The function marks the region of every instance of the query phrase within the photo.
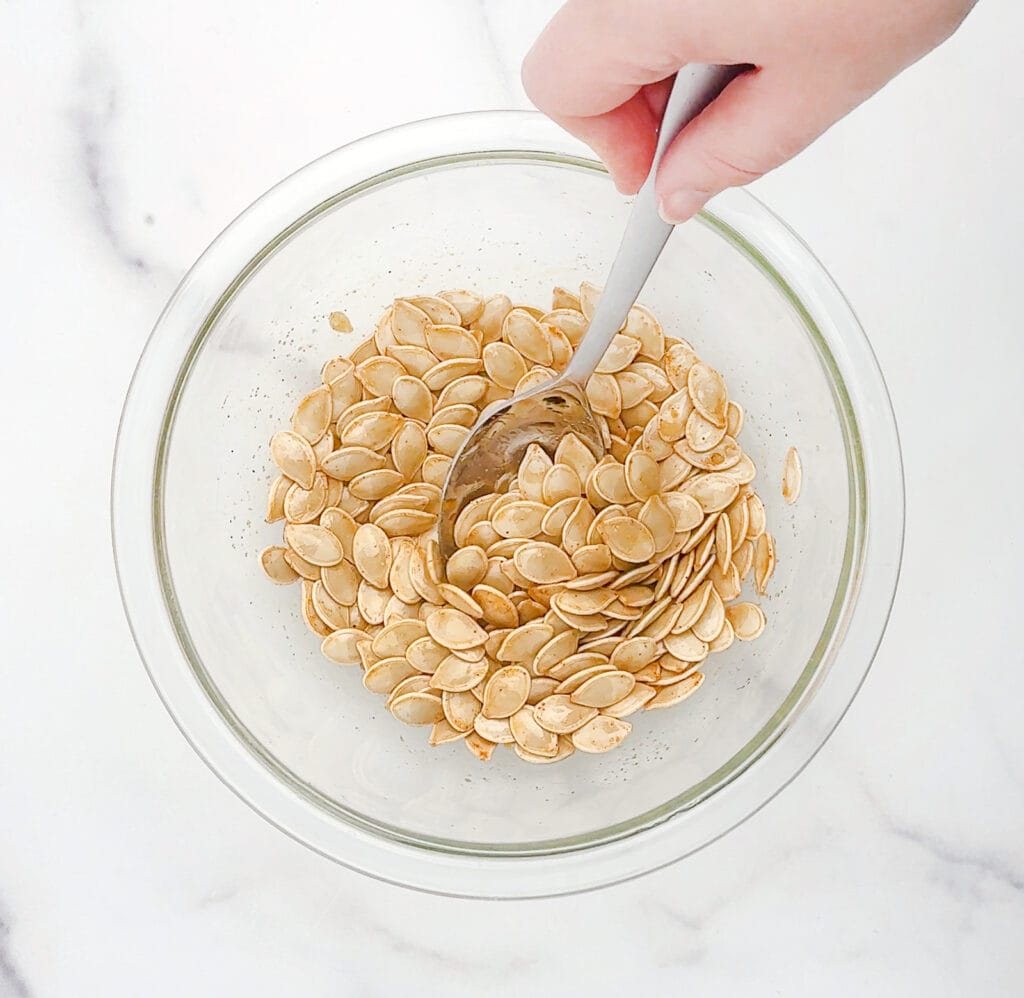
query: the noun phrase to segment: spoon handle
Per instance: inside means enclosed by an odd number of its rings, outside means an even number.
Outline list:
[[[634,202],[622,240],[587,332],[578,346],[564,376],[582,388],[599,363],[613,338],[623,325],[674,227],[658,215],[655,179],[659,163],[668,146],[681,130],[715,99],[743,67],[693,64],[681,69],[676,76],[659,130],[657,145],[650,171]]]

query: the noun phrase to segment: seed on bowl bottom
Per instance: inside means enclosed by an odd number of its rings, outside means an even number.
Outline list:
[[[725,381],[685,340],[669,337],[648,310],[635,305],[587,388],[607,452],[599,460],[575,434],[566,434],[552,455],[533,444],[495,492],[473,500],[459,513],[453,530],[459,552],[445,566],[436,538],[441,489],[452,456],[484,407],[553,376],[567,365],[592,314],[600,289],[584,283],[578,296],[556,288],[550,312],[463,290],[397,300],[383,313],[372,335],[349,355],[324,364],[321,385],[303,398],[289,428],[275,435],[270,454],[280,473],[271,486],[270,520],[285,519],[284,546],[265,549],[260,558],[267,575],[278,585],[296,581],[330,599],[302,599],[303,614],[331,661],[360,665],[367,690],[382,694],[396,719],[429,728],[429,745],[460,741],[483,762],[503,743],[529,763],[558,762],[579,751],[599,754],[619,746],[632,731],[627,716],[680,703],[700,687],[709,656],[764,632],[764,611],[738,599],[753,566],[757,593],[764,595],[775,564],[775,541],[766,529],[764,504],[750,485],[757,471],[738,441],[744,411],[729,398]],[[330,324],[341,333],[347,323],[334,312]]]

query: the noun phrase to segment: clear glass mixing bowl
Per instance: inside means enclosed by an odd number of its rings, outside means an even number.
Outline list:
[[[625,747],[607,756],[577,755],[554,767],[531,767],[504,750],[484,766],[458,744],[430,750],[423,731],[402,726],[361,685],[360,671],[328,662],[300,620],[296,590],[267,584],[255,554],[281,534],[262,520],[270,471],[267,443],[329,356],[350,350],[392,297],[464,286],[543,306],[553,285],[604,280],[629,209],[584,147],[536,114],[496,111],[409,124],[353,143],[301,169],[257,201],[217,239],[183,280],[147,344],[125,403],[113,474],[113,528],[122,594],[135,639],[159,694],[189,741],[225,783],[274,824],[329,858],[382,879],[436,892],[485,897],[527,897],[593,888],[656,869],[708,843],[763,805],[803,767],[837,723],[863,680],[883,631],[895,589],[902,545],[903,493],[897,432],[882,377],[852,310],[805,245],[752,196],[735,190],[716,200],[711,211],[675,231],[642,297],[671,333],[683,335],[721,372],[747,413],[742,442],[755,461],[780,560],[765,606],[769,626],[763,638],[716,655],[701,692],[676,708],[637,716]],[[786,506],[779,493],[783,456],[791,444],[802,454],[805,487],[797,506]],[[357,332],[340,338],[325,322],[335,307],[349,313]]]

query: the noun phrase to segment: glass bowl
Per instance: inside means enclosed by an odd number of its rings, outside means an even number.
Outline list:
[[[271,469],[267,444],[329,357],[351,349],[393,297],[463,286],[545,307],[553,286],[603,281],[630,209],[586,149],[536,113],[493,112],[422,121],[362,139],[310,164],[260,198],[219,237],[184,278],[145,347],[123,411],[113,477],[113,532],[123,600],[139,651],[166,706],[191,744],[228,786],[276,826],[333,860],[387,881],[442,893],[482,897],[532,897],[592,888],[651,871],[702,847],[762,806],[804,766],[839,721],[866,674],[885,625],[896,585],[902,545],[903,493],[898,437],[884,383],[865,336],[845,300],[806,246],[751,195],[734,190],[674,233],[642,297],[670,334],[682,335],[722,373],[747,415],[741,440],[760,470],[757,485],[777,539],[778,567],[764,605],[769,627],[759,640],[716,655],[700,693],[673,709],[634,715],[631,738],[616,752],[536,768],[501,750],[484,765],[458,744],[429,749],[424,731],[400,725],[361,684],[360,670],[328,662],[300,618],[296,589],[268,584],[255,557],[281,530],[262,521]],[[781,498],[782,459],[790,445],[803,457],[804,491],[794,507]],[[347,311],[357,332],[341,337],[326,324],[331,309]]]

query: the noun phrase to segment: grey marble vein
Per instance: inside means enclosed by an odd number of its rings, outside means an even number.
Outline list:
[[[1013,860],[964,845],[958,849],[938,836],[908,822],[897,819],[862,778],[860,784],[861,793],[876,813],[881,826],[892,835],[919,848],[939,864],[948,875],[951,887],[955,872],[976,879],[980,873],[986,875],[998,883],[1016,893],[1024,893],[1024,871],[1014,866]]]
[[[79,103],[71,114],[76,133],[80,168],[88,185],[93,218],[105,242],[122,264],[135,271],[148,274],[152,269],[141,253],[128,244],[117,226],[112,205],[112,189],[114,181],[108,163],[106,144],[106,133],[116,116],[118,95],[115,84],[105,78],[101,62],[92,61],[82,68],[79,80]]]
[[[1015,892],[1024,892],[1024,872],[1018,869],[1001,857],[988,855],[966,848],[955,848],[927,832],[896,821],[888,816],[885,824],[895,836],[919,847],[950,872],[958,871],[972,877],[982,873]]]
[[[119,182],[109,150],[109,134],[117,118],[120,93],[110,59],[94,42],[90,35],[91,25],[87,7],[77,2],[74,7],[75,28],[81,57],[76,80],[75,94],[70,110],[70,119],[74,130],[78,168],[88,188],[91,216],[104,241],[121,265],[135,272],[150,275],[156,269],[121,229],[115,209],[115,196]]]
[[[27,998],[31,993],[25,979],[19,971],[8,951],[8,939],[11,932],[6,918],[0,912],[0,998]]]
[[[518,85],[512,75],[513,69],[509,65],[501,46],[499,45],[497,29],[492,16],[491,5],[495,0],[480,0],[479,4],[475,5],[479,11],[483,28],[483,34],[489,47],[505,97],[507,104],[512,105],[518,103]]]

